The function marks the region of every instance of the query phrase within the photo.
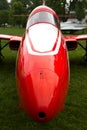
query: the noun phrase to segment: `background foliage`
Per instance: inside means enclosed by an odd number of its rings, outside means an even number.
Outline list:
[[[11,25],[16,25],[25,27],[23,26],[27,25],[25,24],[27,19],[28,14],[37,6],[42,4],[42,0],[11,0],[10,4],[9,2],[8,4],[7,0],[0,0],[0,26],[5,26],[6,24],[7,23]],[[66,0],[47,0],[46,2],[46,6],[47,5],[54,9],[57,13],[57,14],[61,15],[65,16],[63,15],[69,14],[70,11],[76,11],[77,18],[80,20],[85,16],[85,10],[87,10],[87,0],[70,0],[70,4],[69,2],[68,4]]]

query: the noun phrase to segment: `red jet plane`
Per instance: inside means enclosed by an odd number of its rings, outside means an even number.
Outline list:
[[[8,40],[9,41],[6,45],[2,47],[0,45],[0,53],[1,55],[1,50],[7,45],[9,45],[10,49],[14,50],[18,50],[18,54],[16,68],[16,79],[21,106],[31,118],[38,122],[45,122],[49,121],[55,117],[60,111],[64,109],[64,103],[67,95],[69,82],[69,67],[68,50],[76,50],[78,43],[79,45],[78,40],[87,40],[87,35],[73,36],[63,36],[60,29],[60,22],[58,17],[56,13],[50,8],[44,5],[41,5],[33,10],[29,16],[25,32],[23,36],[23,37],[8,35],[0,35],[0,39]],[[87,56],[87,44],[85,49],[86,51],[86,58]]]

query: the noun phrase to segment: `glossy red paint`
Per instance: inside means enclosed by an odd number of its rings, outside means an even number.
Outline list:
[[[31,118],[38,122],[45,122],[49,121],[55,117],[57,113],[59,113],[62,109],[63,108],[67,93],[68,89],[69,77],[69,67],[67,51],[66,44],[62,35],[59,29],[58,30],[58,35],[56,41],[55,39],[54,47],[48,52],[39,52],[37,56],[36,54],[38,53],[32,48],[35,53],[35,55],[30,53],[27,47],[27,43],[25,42],[28,42],[26,39],[27,33],[27,29],[20,45],[20,46],[18,54],[16,69],[16,75],[18,90],[19,95],[21,104],[23,108]],[[50,54],[50,52],[52,52],[56,50],[59,39],[60,36],[60,42],[61,42],[56,54]],[[49,13],[51,10],[52,14],[54,11],[45,6],[44,5],[44,11],[46,9]],[[30,39],[28,44],[31,46],[32,46],[32,41],[31,43]],[[43,8],[43,7],[39,7],[39,11],[41,11]],[[35,12],[33,11],[32,15],[37,11],[38,14],[38,10],[35,9]]]

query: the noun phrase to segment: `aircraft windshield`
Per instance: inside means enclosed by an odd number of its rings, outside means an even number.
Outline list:
[[[27,28],[32,25],[38,23],[45,22],[50,23],[58,27],[59,27],[59,24],[57,18],[55,16],[48,12],[42,11],[43,12],[39,12],[37,13],[32,16],[31,17],[28,22],[27,24]]]

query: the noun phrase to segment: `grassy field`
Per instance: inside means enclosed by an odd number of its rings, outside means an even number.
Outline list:
[[[50,122],[44,124],[40,124],[33,121],[21,110],[18,107],[19,102],[16,88],[15,75],[15,64],[17,53],[18,52],[11,51],[7,46],[3,51],[4,58],[0,64],[0,130],[42,130],[46,129],[53,130],[87,130],[87,62],[82,58],[84,54],[84,51],[83,51],[80,46],[76,51],[69,52],[70,62],[70,82],[68,95],[66,100],[65,109],[65,110],[58,115]],[[24,30],[25,29],[14,28],[10,28],[6,29],[0,28],[0,33],[7,34],[22,35]]]

